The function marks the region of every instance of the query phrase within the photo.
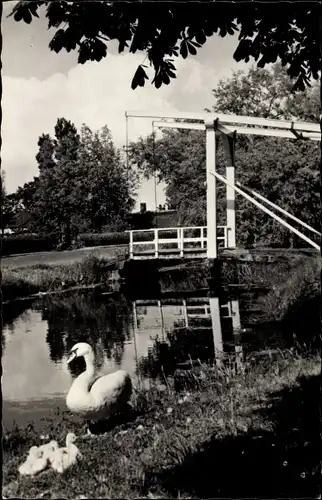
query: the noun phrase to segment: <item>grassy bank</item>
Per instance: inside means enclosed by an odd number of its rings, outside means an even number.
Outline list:
[[[78,444],[84,460],[61,475],[50,470],[35,478],[18,478],[17,468],[31,446],[40,444],[40,434],[47,434],[62,444],[68,431],[73,431],[80,436],[84,431],[83,423],[66,413],[54,415],[39,428],[27,427],[5,431],[3,445],[3,493],[4,497],[63,498],[180,498],[243,497],[247,498],[316,497],[319,489],[321,467],[319,463],[320,454],[318,405],[320,396],[319,381],[321,362],[317,354],[305,357],[286,352],[280,360],[247,369],[247,363],[243,374],[235,375],[222,369],[219,373],[203,366],[203,375],[197,388],[189,394],[175,394],[170,381],[166,387],[151,386],[149,390],[139,390],[133,397],[133,415],[131,420],[117,426],[104,436],[78,439]]]
[[[56,291],[79,286],[95,285],[101,283],[107,285],[111,274],[108,260],[91,255],[84,257],[81,261],[63,265],[48,265],[40,264],[32,266],[18,268],[10,267],[4,267],[2,270],[2,292],[4,301],[12,300],[21,297],[26,297],[34,293]]]

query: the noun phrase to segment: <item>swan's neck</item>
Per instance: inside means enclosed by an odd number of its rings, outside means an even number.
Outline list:
[[[84,355],[84,358],[86,366],[85,375],[86,373],[88,377],[92,378],[94,375],[95,370],[94,365],[94,354],[92,353]]]
[[[72,387],[75,389],[87,392],[89,392],[89,387],[91,384],[94,377],[95,370],[94,365],[94,355],[95,354],[91,353],[84,356],[86,367],[85,371],[82,373],[75,379]]]

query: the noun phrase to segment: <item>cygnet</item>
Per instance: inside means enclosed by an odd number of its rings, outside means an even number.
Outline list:
[[[33,446],[30,450],[27,458],[25,462],[20,466],[18,470],[21,475],[34,475],[42,471],[47,467],[48,463],[48,457],[44,456],[44,453],[37,447]]]
[[[43,454],[43,456],[50,460],[50,459],[54,452],[58,449],[58,445],[57,441],[53,440],[48,443],[41,445],[39,448]]]
[[[74,464],[77,460],[82,458],[80,451],[74,443],[77,439],[75,434],[71,433],[68,433],[66,439],[66,447],[59,448],[54,451],[49,459],[52,467],[56,472],[62,473],[68,468]]]

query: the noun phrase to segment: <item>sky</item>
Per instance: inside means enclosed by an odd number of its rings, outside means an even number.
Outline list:
[[[48,45],[55,31],[48,30],[44,8],[39,13],[39,19],[35,18],[30,25],[6,17],[16,2],[10,1],[3,4],[2,29],[3,44],[2,57],[2,83],[3,87],[2,106],[2,168],[5,172],[6,192],[11,193],[38,174],[36,159],[38,137],[43,133],[53,134],[57,118],[64,117],[72,121],[78,129],[84,122],[94,131],[105,125],[109,127],[116,145],[121,148],[125,143],[125,111],[176,111],[199,112],[214,104],[212,93],[220,79],[229,77],[235,69],[247,70],[250,64],[236,63],[232,57],[238,43],[237,36],[229,36],[223,39],[216,35],[209,39],[195,56],[176,60],[177,78],[169,85],[157,89],[147,81],[144,88],[131,89],[131,81],[137,66],[143,62],[144,53],[118,55],[116,43],[109,45],[108,56],[100,62],[89,62],[84,65],[77,64],[77,53],[63,51],[57,54],[49,50]],[[152,132],[151,119],[129,118],[129,140],[133,141]],[[154,183],[153,179],[141,183],[136,202],[136,210],[142,201],[147,204],[147,209],[155,209]],[[165,204],[164,185],[159,185],[157,191],[157,204]]]

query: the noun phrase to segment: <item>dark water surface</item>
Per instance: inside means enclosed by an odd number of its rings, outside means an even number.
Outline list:
[[[3,407],[3,423],[5,427],[11,427],[15,419],[19,424],[31,420],[37,420],[50,413],[58,407],[64,408],[66,395],[71,385],[75,374],[67,364],[68,351],[75,342],[85,341],[91,344],[96,354],[96,364],[99,372],[106,374],[120,368],[127,370],[136,381],[136,368],[138,359],[142,356],[146,356],[155,336],[164,337],[165,333],[173,328],[175,322],[184,317],[183,307],[179,305],[166,305],[162,307],[162,316],[158,304],[138,305],[133,314],[133,304],[122,299],[117,301],[106,298],[95,301],[92,297],[81,296],[73,298],[61,299],[30,305],[23,311],[20,302],[17,318],[10,317],[5,320],[2,337],[2,362],[3,374],[2,385]]]
[[[185,324],[192,321],[195,313],[203,315],[203,321],[208,323],[211,328],[211,317],[208,298],[198,298],[197,311],[190,306],[188,314],[184,301],[179,298],[167,304],[154,301],[136,303],[127,301],[123,296],[115,300],[105,296],[97,299],[90,295],[76,295],[71,297],[63,297],[30,304],[16,303],[4,317],[4,325],[2,337],[2,362],[3,374],[2,385],[3,407],[3,423],[5,428],[11,428],[15,421],[19,424],[24,424],[29,421],[40,422],[42,418],[53,414],[57,407],[65,409],[65,397],[79,368],[74,368],[67,365],[68,350],[77,342],[84,341],[89,343],[95,351],[97,368],[101,374],[107,374],[117,369],[125,369],[132,375],[134,384],[138,382],[137,366],[139,359],[148,354],[148,350],[152,347],[156,336],[164,339],[167,333]]]

